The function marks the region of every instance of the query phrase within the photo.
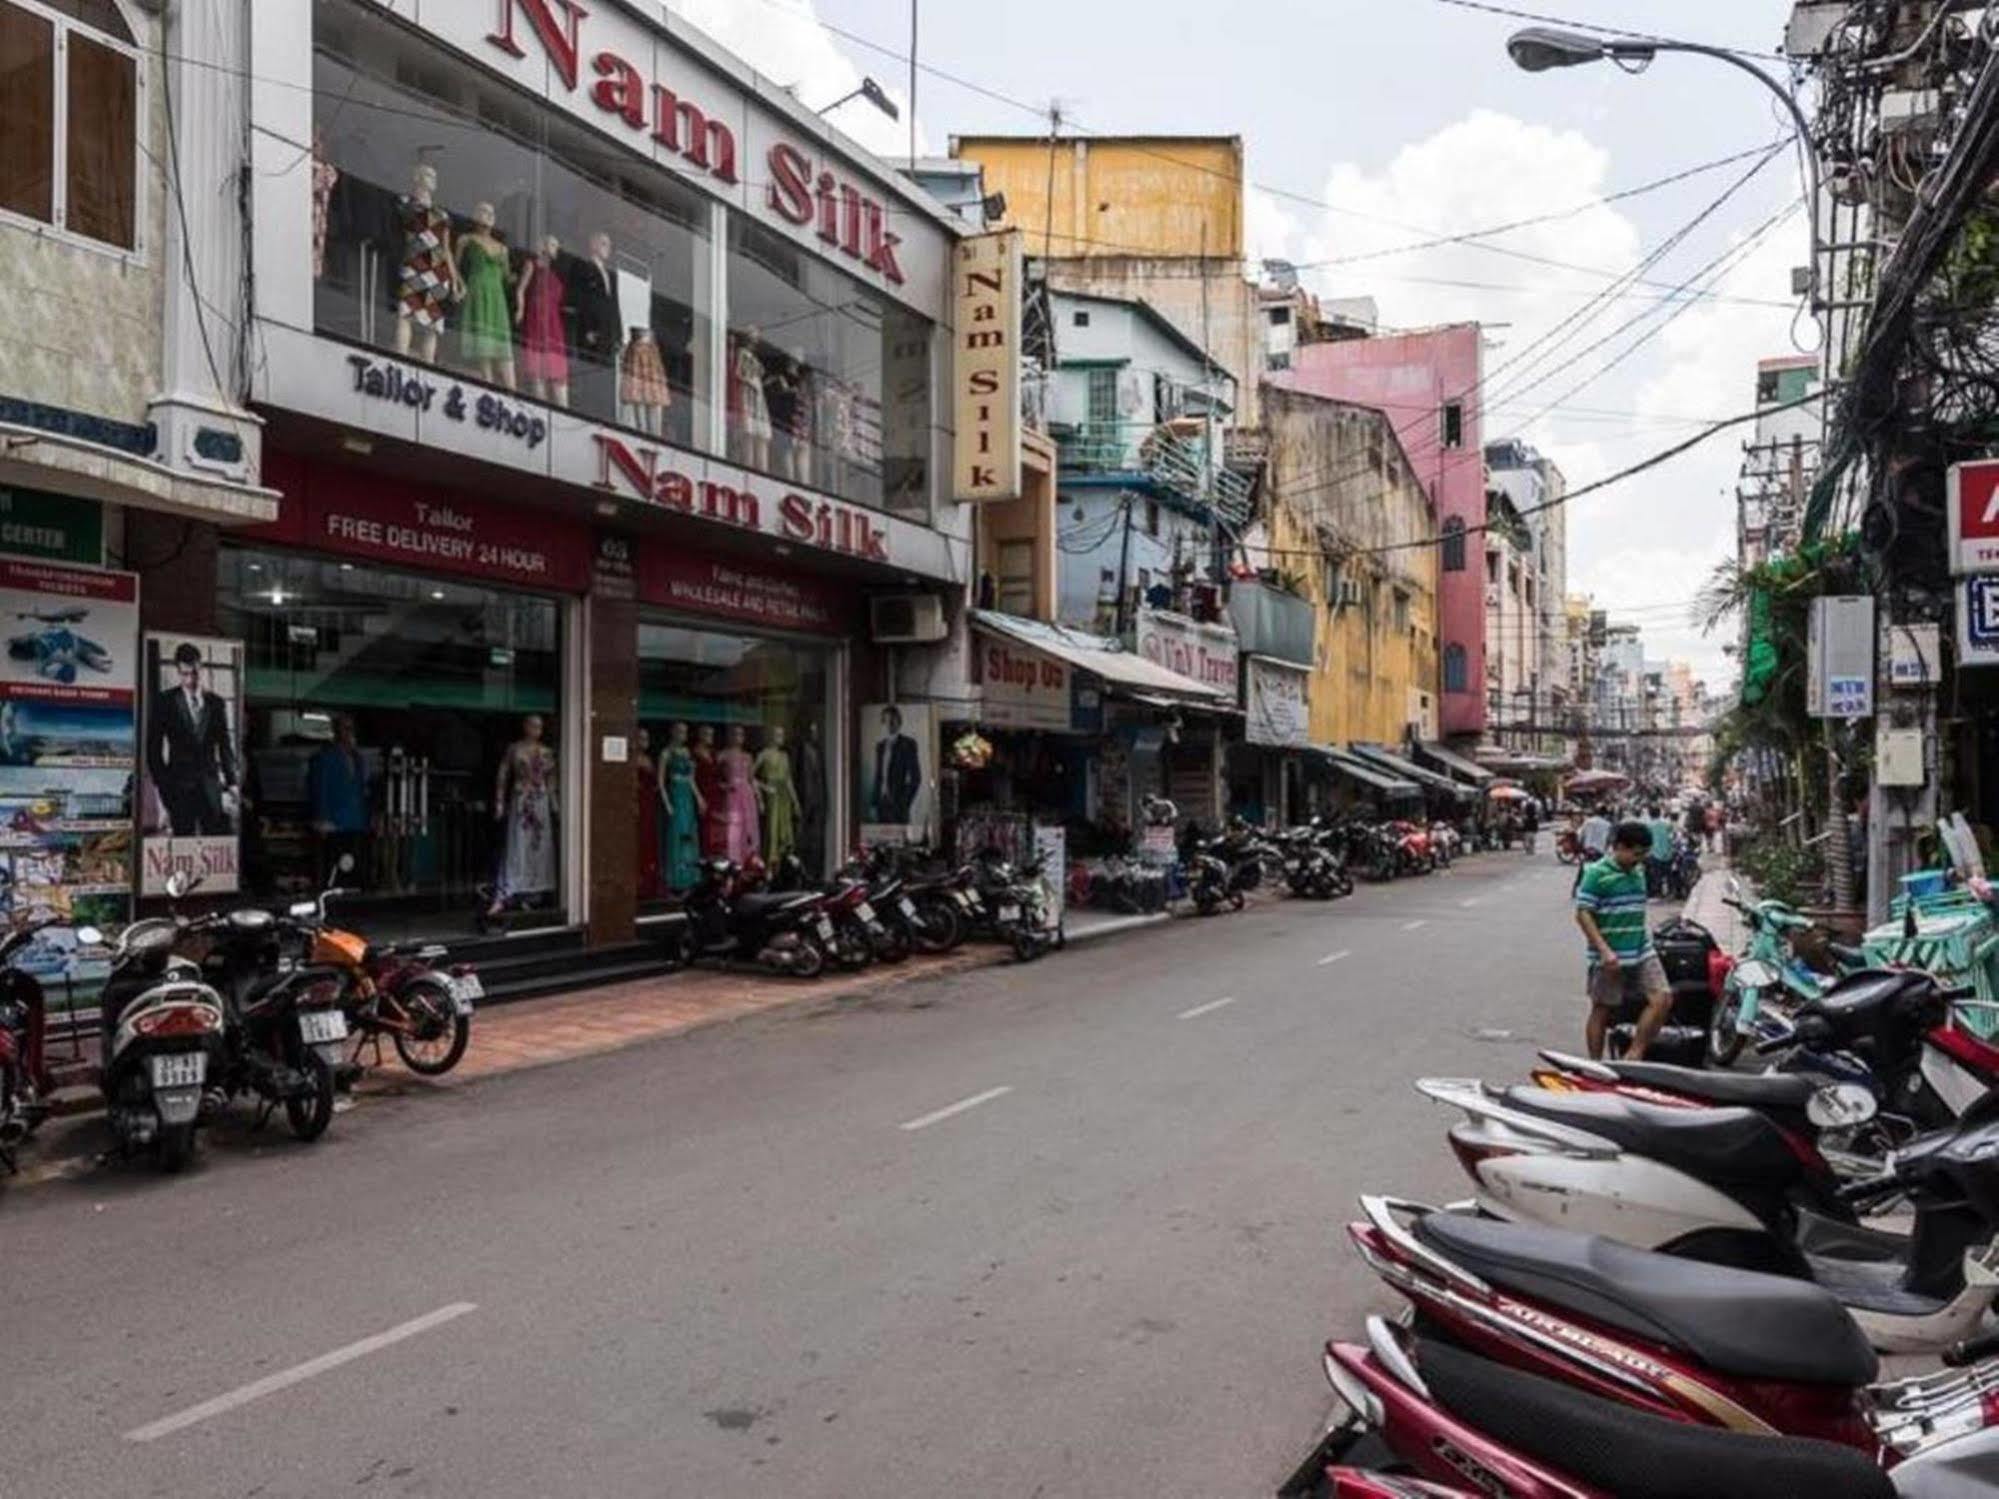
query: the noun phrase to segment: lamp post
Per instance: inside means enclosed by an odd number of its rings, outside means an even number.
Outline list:
[[[823,116],[857,98],[865,98],[891,120],[899,119],[899,109],[894,101],[872,77],[863,77],[859,86],[847,94],[816,110],[816,114]]]
[[[1820,243],[1818,222],[1821,179],[1806,117],[1791,91],[1765,71],[1730,51],[1697,43],[1645,38],[1605,38],[1549,27],[1529,27],[1513,34],[1506,47],[1515,64],[1529,73],[1610,60],[1628,72],[1641,72],[1662,52],[1694,53],[1719,60],[1753,77],[1785,105],[1797,132],[1807,180],[1807,215],[1810,234],[1810,257],[1807,289],[1811,313],[1819,313]]]

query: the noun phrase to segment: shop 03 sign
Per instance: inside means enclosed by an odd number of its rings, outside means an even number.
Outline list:
[[[983,721],[999,727],[1043,729],[1065,731],[1071,727],[1072,703],[1071,668],[1061,660],[985,635],[979,637],[978,661],[983,689]]]

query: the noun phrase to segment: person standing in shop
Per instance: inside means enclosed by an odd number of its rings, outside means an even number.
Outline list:
[[[238,774],[237,756],[225,701],[201,686],[202,655],[199,646],[184,640],[173,653],[178,685],[155,696],[147,728],[146,765],[174,837],[231,835]]]
[[[357,886],[364,880],[367,867],[365,844],[371,827],[369,800],[370,786],[367,763],[358,747],[355,722],[350,714],[341,713],[334,716],[334,739],[315,752],[308,769],[308,796],[319,853],[319,881],[325,886],[343,854],[353,855],[355,868],[339,882]]]

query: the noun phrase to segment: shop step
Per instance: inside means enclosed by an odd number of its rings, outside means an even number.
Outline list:
[[[657,942],[643,940],[586,950],[579,944],[566,950],[538,952],[520,956],[503,955],[478,964],[488,1002],[502,1002],[637,978],[653,977],[672,971]]]

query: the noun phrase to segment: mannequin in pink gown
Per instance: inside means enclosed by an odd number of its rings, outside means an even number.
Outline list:
[[[746,730],[741,724],[728,728],[726,746],[717,756],[722,784],[724,828],[724,855],[739,864],[760,853],[761,839],[753,758],[746,748]]]

